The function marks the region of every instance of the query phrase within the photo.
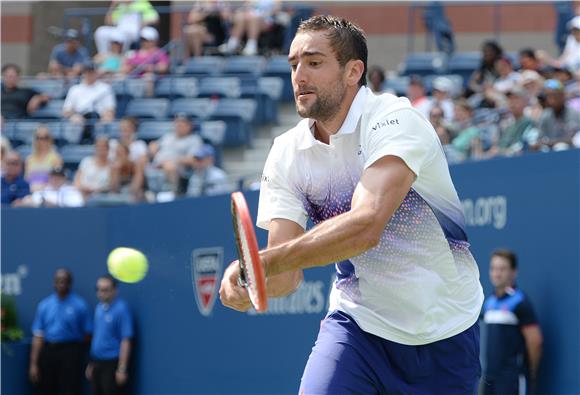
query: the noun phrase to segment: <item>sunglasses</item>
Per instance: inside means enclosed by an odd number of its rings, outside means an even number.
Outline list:
[[[51,138],[48,136],[36,136],[35,139],[38,140],[48,140]]]

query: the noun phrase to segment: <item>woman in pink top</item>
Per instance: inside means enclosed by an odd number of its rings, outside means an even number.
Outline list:
[[[157,42],[159,37],[156,29],[152,27],[148,26],[142,29],[140,35],[140,49],[126,59],[124,66],[124,73],[129,74],[142,76],[143,75],[164,74],[168,72],[169,66],[169,58],[166,52],[157,46]]]

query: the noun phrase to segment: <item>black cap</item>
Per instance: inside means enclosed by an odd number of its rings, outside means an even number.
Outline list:
[[[80,39],[80,35],[79,33],[76,29],[72,29],[73,28],[66,30],[66,32],[64,34],[64,38],[67,40],[76,40]]]
[[[183,112],[179,112],[174,115],[174,119],[176,120],[181,119],[181,120],[185,120],[191,123],[192,121],[192,117],[187,113]]]
[[[56,167],[51,170],[50,175],[66,176],[65,171],[65,169],[61,167]]]

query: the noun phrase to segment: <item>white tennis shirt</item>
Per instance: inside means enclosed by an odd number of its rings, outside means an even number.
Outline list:
[[[352,196],[364,170],[380,158],[389,155],[400,157],[417,176],[410,191],[387,225],[377,246],[358,256],[336,263],[337,278],[331,292],[330,311],[340,310],[350,315],[364,331],[395,342],[410,345],[426,344],[453,336],[469,328],[478,318],[483,300],[478,268],[469,250],[461,206],[450,176],[447,163],[437,135],[428,121],[413,108],[408,100],[388,94],[376,96],[367,87],[361,87],[340,130],[331,137],[328,145],[317,141],[313,135],[313,121],[305,118],[292,129],[276,138],[265,165],[260,192],[257,225],[267,230],[271,219],[289,219],[305,228],[309,217],[315,224],[350,210]]]

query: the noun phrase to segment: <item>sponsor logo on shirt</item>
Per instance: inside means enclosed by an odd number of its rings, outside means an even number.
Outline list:
[[[204,316],[209,316],[213,309],[217,296],[219,281],[222,275],[223,257],[223,247],[213,247],[209,248],[196,249],[192,250],[191,259],[192,283],[197,304],[200,313]]]
[[[396,117],[395,119],[386,119],[378,122],[374,125],[371,127],[372,131],[375,131],[382,128],[387,126],[400,125],[399,121]]]

